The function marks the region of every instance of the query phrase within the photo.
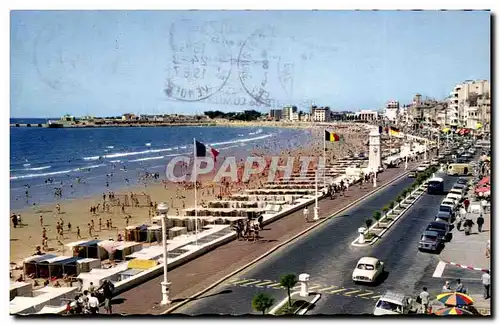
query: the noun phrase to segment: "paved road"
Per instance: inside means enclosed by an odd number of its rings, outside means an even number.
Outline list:
[[[259,292],[267,292],[278,301],[286,297],[286,291],[279,287],[278,282],[281,275],[288,273],[309,273],[311,277],[311,291],[321,292],[322,296],[310,314],[355,314],[370,313],[378,297],[387,290],[393,290],[410,294],[417,294],[425,284],[430,291],[437,293],[443,284],[445,278],[464,278],[466,286],[473,290],[480,290],[479,274],[470,274],[467,270],[446,267],[441,277],[432,277],[439,261],[437,255],[419,252],[416,247],[421,233],[432,219],[443,196],[429,195],[425,194],[418,202],[375,246],[366,248],[353,247],[350,244],[356,235],[356,230],[365,219],[399,194],[413,180],[403,179],[352,208],[343,215],[333,219],[291,245],[276,252],[249,270],[238,275],[208,293],[204,296],[178,309],[176,313],[195,315],[204,314],[240,314],[255,313],[251,308],[252,297]],[[370,287],[353,284],[351,280],[352,269],[361,256],[376,256],[385,262],[389,277],[378,286]],[[445,175],[445,189],[450,189],[456,179]]]

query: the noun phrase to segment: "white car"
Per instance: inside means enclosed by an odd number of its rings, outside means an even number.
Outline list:
[[[376,280],[384,271],[384,263],[376,258],[374,257],[362,257],[358,262],[353,272],[352,277],[353,282],[367,282],[371,283],[376,281]]]
[[[424,172],[429,166],[425,164],[423,164],[421,165],[416,168],[418,172]]]
[[[455,210],[457,206],[456,201],[450,198],[445,198],[441,203],[442,206],[449,206],[454,210]]]
[[[464,195],[464,190],[459,188],[453,188],[447,193],[452,194],[458,195],[459,199],[459,201],[463,199]]]

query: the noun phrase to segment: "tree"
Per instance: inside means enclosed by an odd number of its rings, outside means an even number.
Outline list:
[[[391,209],[394,208],[395,204],[394,200],[393,202],[392,200],[389,204],[389,208]]]
[[[369,229],[372,224],[373,224],[373,220],[371,219],[367,219],[366,221],[365,219],[365,224],[368,229]]]
[[[263,315],[265,315],[267,309],[271,307],[274,303],[274,298],[270,296],[265,293],[260,293],[253,297],[252,304],[253,309],[257,311],[262,312]]]
[[[382,217],[380,212],[379,211],[375,211],[377,212],[374,212],[372,218],[373,216],[373,218],[376,222],[377,226],[379,222],[379,221],[381,218]]]
[[[295,274],[285,274],[287,275],[283,275],[280,280],[280,285],[283,287],[287,288],[288,298],[289,307],[291,307],[291,295],[290,291],[297,283],[298,282]]]
[[[385,206],[384,206],[382,210],[384,214],[388,214],[387,213],[389,210],[390,209],[388,205],[387,205]]]

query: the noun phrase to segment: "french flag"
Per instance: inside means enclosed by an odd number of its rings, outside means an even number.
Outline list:
[[[207,146],[204,144],[200,142],[195,140],[195,157],[206,157],[207,155]],[[212,147],[210,147],[210,151],[213,156],[214,160],[215,163],[218,156],[220,152],[214,148]]]

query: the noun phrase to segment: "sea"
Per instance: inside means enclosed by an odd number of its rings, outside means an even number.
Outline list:
[[[94,128],[64,128],[56,129],[32,127],[10,127],[10,203],[13,210],[55,202],[60,199],[55,196],[56,188],[62,188],[62,200],[96,196],[108,191],[119,191],[138,184],[138,178],[146,173],[159,173],[161,179],[165,179],[165,170],[168,163],[173,157],[181,155],[193,156],[193,139],[219,150],[221,157],[235,156],[239,159],[249,155],[253,148],[265,149],[270,154],[304,145],[311,140],[310,130],[300,129],[265,127],[192,127],[182,126],[177,127],[116,127]],[[11,124],[20,123],[46,123],[46,119],[11,119]]]

